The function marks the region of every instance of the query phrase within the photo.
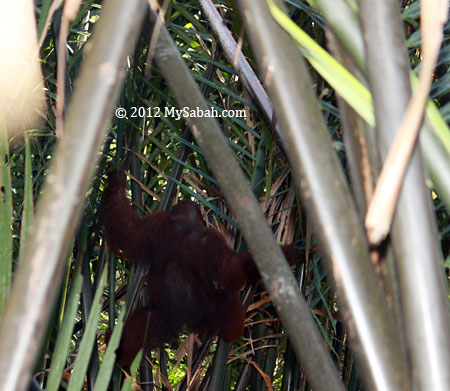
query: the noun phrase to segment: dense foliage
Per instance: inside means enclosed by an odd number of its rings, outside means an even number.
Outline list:
[[[127,63],[125,82],[116,107],[127,110],[124,118],[113,115],[98,161],[97,173],[86,196],[83,215],[73,242],[72,250],[66,261],[65,276],[34,373],[36,379],[45,390],[92,389],[98,376],[105,376],[95,389],[121,389],[125,376],[119,368],[105,374],[100,368],[114,366],[105,355],[105,334],[114,328],[119,314],[125,312],[124,302],[133,271],[131,265],[109,253],[105,245],[99,206],[110,162],[122,162],[130,172],[129,194],[135,208],[142,214],[166,208],[177,200],[190,199],[200,204],[206,223],[224,234],[230,246],[239,251],[247,251],[246,245],[215,178],[191,134],[186,121],[171,111],[180,109],[160,70],[155,65],[149,44],[151,37],[150,21],[146,20]],[[311,249],[311,256],[306,265],[297,267],[294,273],[347,390],[359,390],[361,386],[337,297],[321,261],[321,252],[290,169],[279,135],[245,87],[234,66],[226,57],[207,20],[195,0],[179,1],[164,1],[166,26],[209,105],[220,113],[225,110],[234,111],[239,117],[216,117],[279,243],[296,242]],[[218,390],[265,390],[306,390],[310,388],[264,286],[260,285],[243,289],[242,298],[247,306],[244,339],[232,345],[202,336],[185,336],[162,351],[147,352],[150,364],[139,369],[137,377],[143,389],[189,389],[210,389],[211,384],[220,384]],[[64,53],[60,53],[58,47],[62,14],[61,8],[54,13],[49,30],[43,31],[51,1],[38,0],[35,7],[39,34],[45,34],[41,57],[48,102],[45,127],[27,132],[27,143],[12,139],[7,165],[11,176],[13,249],[12,254],[13,275],[25,242],[28,221],[24,220],[24,211],[32,205],[26,196],[31,194],[34,205],[38,204],[58,139],[56,132],[57,65],[63,55],[67,61],[64,73],[66,106],[70,106],[72,94],[92,35],[101,16],[102,3],[92,0],[84,1],[75,20],[71,22]],[[336,152],[350,182],[341,114],[336,91],[312,66],[308,65],[314,88]],[[285,5],[291,19],[318,44],[329,51],[326,26],[323,16],[306,1],[286,0]],[[450,33],[447,22],[444,41],[435,74],[431,95],[445,122],[450,123],[449,43]],[[419,0],[401,2],[403,23],[411,67],[417,70],[421,58],[420,45]],[[257,70],[256,60],[246,36],[237,3],[233,0],[216,1],[217,9],[253,68]],[[441,195],[436,191],[432,193],[447,277],[450,269],[450,215]],[[143,383],[144,378],[154,383],[154,388]],[[31,178],[32,188],[25,186]],[[428,187],[435,190],[431,179]],[[124,386],[139,388],[129,383]]]

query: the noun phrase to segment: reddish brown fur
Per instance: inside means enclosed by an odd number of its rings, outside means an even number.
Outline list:
[[[125,175],[123,171],[115,170],[109,175],[109,182],[104,192],[102,203],[102,211],[107,243],[116,254],[133,263],[144,262],[150,269],[147,279],[148,306],[135,311],[126,322],[118,352],[121,365],[129,365],[134,357],[142,346],[153,348],[175,339],[179,333],[185,331],[218,335],[228,341],[234,341],[243,335],[244,309],[240,301],[239,290],[246,283],[261,278],[250,254],[239,254],[228,247],[222,234],[218,230],[208,229],[201,215],[199,207],[193,201],[182,201],[167,211],[156,212],[142,217],[134,212],[126,195],[125,188]],[[294,246],[283,246],[283,250],[289,262],[303,261],[305,252]]]

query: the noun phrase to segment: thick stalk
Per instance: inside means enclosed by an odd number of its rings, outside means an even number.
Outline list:
[[[34,228],[30,234],[25,251],[19,263],[7,308],[3,316],[0,331],[0,391],[26,390],[33,367],[59,290],[68,254],[95,168],[95,163],[119,89],[122,84],[126,57],[137,34],[144,13],[143,0],[110,0],[105,1],[100,20],[92,39],[90,50],[86,57],[66,118],[64,134],[59,141],[38,207]]]
[[[285,326],[308,378],[315,390],[340,390],[344,389],[330,356],[324,347],[323,340],[280,249],[262,213],[249,185],[216,121],[209,117],[190,117],[189,120],[194,136],[215,176],[236,219],[253,256],[259,267],[265,284]],[[159,21],[156,23],[158,35],[155,51],[155,59],[157,64],[175,95],[180,106],[205,111],[209,109],[171,38],[164,26]]]
[[[309,217],[313,221],[329,274],[333,278],[350,338],[366,388],[379,390],[408,389],[409,381],[405,355],[397,346],[401,338],[385,302],[384,292],[370,261],[364,230],[354,209],[340,164],[332,147],[307,70],[296,45],[272,19],[266,1],[254,0],[241,0],[242,8],[253,47],[261,69],[261,76],[267,87],[283,132],[283,142],[294,173],[301,188]]]
[[[411,359],[414,385],[420,390],[446,390],[450,382],[450,319],[443,276],[442,258],[437,241],[436,225],[429,192],[426,187],[423,163],[420,151],[417,145],[407,171],[395,216],[391,237],[396,255],[400,281],[402,304],[407,328],[406,332]],[[380,154],[384,160],[395,136],[394,131],[399,128],[411,94],[410,89],[409,66],[398,3],[393,1],[378,1],[360,0],[360,13],[366,52],[366,60],[375,109]]]

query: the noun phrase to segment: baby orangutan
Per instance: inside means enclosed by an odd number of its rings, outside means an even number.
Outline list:
[[[182,332],[192,332],[213,335],[218,335],[227,341],[233,341],[243,336],[244,311],[239,294],[241,287],[247,283],[260,279],[260,274],[250,254],[239,254],[229,248],[222,234],[218,230],[208,228],[202,217],[199,207],[193,201],[182,201],[167,211],[160,211],[140,217],[132,208],[125,192],[125,175],[123,171],[115,169],[110,173],[107,186],[104,192],[102,203],[102,214],[108,246],[121,258],[134,263],[143,263],[150,268],[146,280],[146,288],[149,300],[148,305],[137,310],[131,314],[125,324],[120,345],[117,352],[119,363],[124,366],[130,365],[138,351],[144,346],[148,348],[161,347],[165,343],[175,339]],[[304,262],[304,250],[293,245],[281,246],[289,263]]]

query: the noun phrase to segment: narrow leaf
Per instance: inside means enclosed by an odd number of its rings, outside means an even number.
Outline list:
[[[0,299],[0,317],[3,311],[6,301],[9,294],[11,282],[12,264],[12,201],[11,184],[10,169],[8,164],[9,154],[8,138],[6,130],[2,128],[0,130],[0,214]]]
[[[72,333],[76,319],[76,315],[79,305],[80,294],[82,283],[82,279],[81,268],[79,268],[74,277],[70,291],[65,313],[62,324],[57,339],[51,363],[51,366],[46,389],[48,391],[57,391],[59,388],[61,377],[69,350]]]
[[[102,366],[101,367],[95,384],[94,391],[106,391],[109,383],[114,366],[116,357],[116,353],[115,352],[119,345],[123,327],[124,316],[126,312],[125,305],[123,305],[119,316],[117,324],[114,329],[105,354]]]
[[[94,298],[88,321],[86,325],[85,332],[81,344],[69,385],[68,391],[80,391],[83,386],[84,380],[96,338],[97,327],[102,306],[100,298],[101,299],[106,281],[107,273],[107,269],[105,268],[102,273]]]
[[[33,204],[32,181],[32,177],[31,156],[29,138],[28,132],[24,134],[25,144],[25,161],[24,184],[24,192],[23,209],[21,227],[19,258],[21,258],[26,245],[27,240],[28,232],[33,220]]]
[[[375,122],[371,95],[365,86],[344,67],[319,45],[306,33],[298,26],[275,4],[273,0],[267,0],[271,12],[273,17],[296,41],[301,46],[303,54],[306,58],[316,70],[343,98],[369,125],[374,126]]]
[[[136,356],[131,365],[130,370],[131,375],[125,379],[125,380],[121,389],[121,391],[130,391],[133,384],[133,379],[135,378],[137,370],[141,361],[143,352],[142,349],[141,349]]]

